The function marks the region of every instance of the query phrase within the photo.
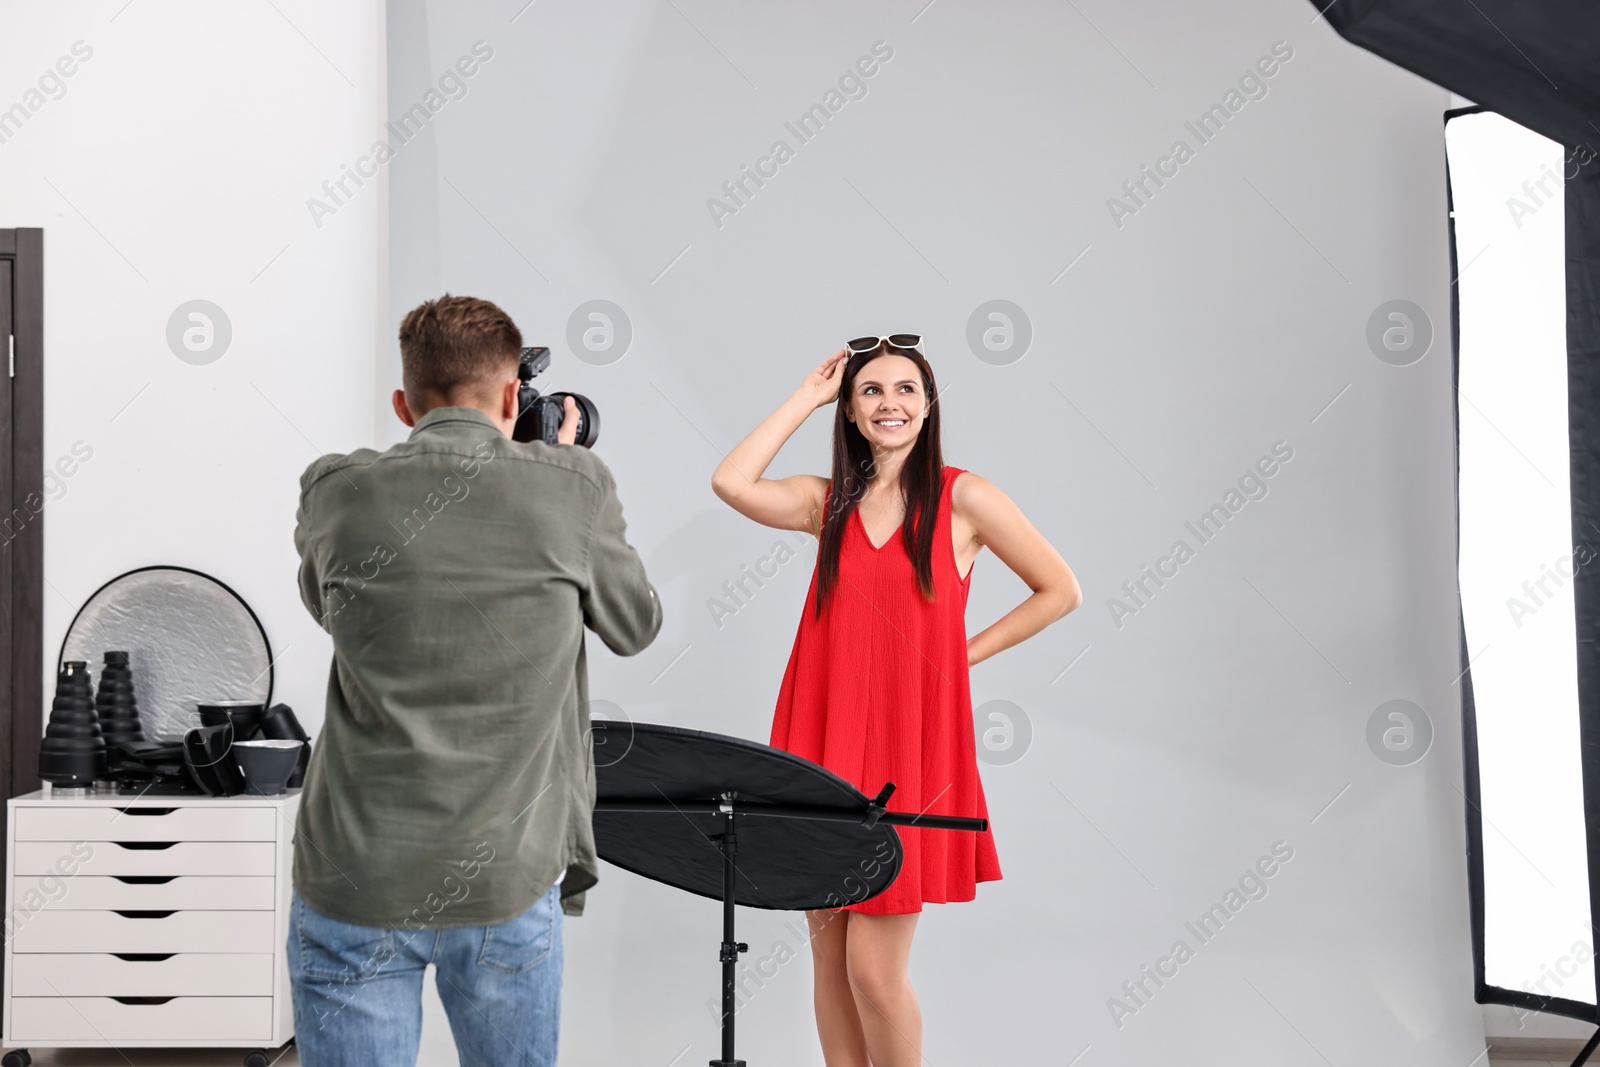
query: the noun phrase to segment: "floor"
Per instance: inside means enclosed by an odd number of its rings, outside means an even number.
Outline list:
[[[1498,1054],[1490,1057],[1487,1062],[1493,1067],[1569,1067],[1581,1049],[1583,1041],[1567,1040],[1559,1042],[1549,1041],[1544,1042],[1544,1047],[1536,1049],[1538,1054],[1524,1051],[1522,1056],[1507,1056]],[[1600,1067],[1600,1052],[1589,1060],[1596,1067]],[[1549,1044],[1555,1044],[1557,1048],[1551,1049]]]
[[[240,1067],[244,1051],[129,1049],[119,1051],[74,1049],[70,1050],[44,1050],[34,1054],[34,1064],[38,1067]],[[1557,1061],[1490,1058],[1488,1067],[1570,1067],[1570,1058]],[[456,1063],[454,1049],[448,1049],[449,1061],[439,1061],[430,1056],[426,1041],[419,1063],[434,1067],[441,1062]],[[274,1062],[274,1067],[298,1067],[299,1059],[292,1048]]]

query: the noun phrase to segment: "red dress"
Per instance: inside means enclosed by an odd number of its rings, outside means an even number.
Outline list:
[[[899,529],[879,548],[871,545],[857,508],[847,522],[840,546],[838,578],[821,618],[814,618],[818,579],[816,568],[779,694],[769,743],[823,766],[874,797],[887,781],[896,783],[887,810],[917,813],[988,817],[976,760],[964,613],[971,574],[959,577],[951,539],[951,489],[962,469],[946,465],[939,498],[933,544],[934,602],[924,601]],[[977,882],[1002,878],[991,832],[938,830],[896,826],[905,853],[900,874],[885,892],[847,909],[872,915],[920,912],[923,904],[972,900]]]

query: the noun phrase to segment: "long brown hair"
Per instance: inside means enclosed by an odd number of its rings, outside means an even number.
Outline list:
[[[932,566],[934,528],[942,485],[942,456],[937,383],[933,371],[920,351],[879,346],[878,350],[850,357],[844,364],[835,414],[830,485],[827,508],[819,539],[818,588],[816,615],[820,617],[822,606],[838,582],[839,554],[845,527],[877,470],[869,442],[846,412],[853,399],[854,383],[862,367],[880,354],[904,355],[916,365],[921,375],[926,401],[926,417],[915,443],[900,470],[899,487],[906,500],[906,515],[900,529],[901,541],[914,566],[919,588],[925,600],[935,599]]]

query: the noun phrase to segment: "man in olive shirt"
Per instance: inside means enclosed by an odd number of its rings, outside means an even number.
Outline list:
[[[302,600],[334,640],[324,724],[307,771],[294,846],[294,896],[287,947],[300,1060],[307,1067],[413,1064],[418,1054],[422,969],[431,962],[463,1063],[556,1063],[563,914],[581,915],[584,891],[599,878],[591,823],[595,791],[587,721],[586,624],[618,655],[636,655],[656,638],[663,609],[625,530],[612,473],[598,456],[573,444],[577,416],[570,399],[558,444],[513,442],[521,334],[502,310],[487,301],[446,295],[408,313],[399,331],[405,388],[394,393],[395,412],[413,432],[393,448],[320,457],[303,473],[296,533]]]

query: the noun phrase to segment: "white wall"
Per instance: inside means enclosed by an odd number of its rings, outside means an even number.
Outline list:
[[[245,6],[170,2],[40,5],[7,0],[0,10],[0,108],[17,103],[76,41],[91,54],[0,148],[0,226],[42,226],[45,231],[45,457],[52,461],[82,440],[93,452],[45,509],[45,665],[48,696],[61,639],[76,609],[104,581],[131,568],[168,562],[207,571],[236,589],[261,617],[277,659],[274,699],[289,702],[313,732],[321,722],[330,644],[298,600],[292,533],[300,472],[319,453],[372,445],[377,326],[384,316],[386,192],[376,180],[317,228],[305,202],[367,147],[383,122],[384,14],[381,3],[321,5],[288,0]],[[167,321],[176,307],[197,297],[220,305],[232,324],[232,343],[219,359],[204,366],[182,362],[167,345]]]
[[[390,5],[391,115],[418,99],[454,58],[482,39],[495,55],[394,164],[394,313],[447,289],[495,298],[556,355],[549,382],[594,395],[606,416],[600,449],[618,475],[630,526],[668,608],[661,638],[635,660],[594,657],[594,694],[633,716],[765,740],[813,561],[809,548],[718,629],[707,603],[783,536],[743,520],[713,498],[707,480],[718,460],[843,339],[866,331],[923,330],[944,391],[946,458],[1004,488],[1076,569],[1087,599],[1078,614],[973,670],[973,701],[1011,700],[1033,724],[1024,759],[983,769],[1005,881],[980,887],[977,902],[927,909],[912,958],[932,1062],[1157,1062],[1395,1062],[1460,1067],[1482,1052],[1482,1018],[1472,1001],[1460,780],[1447,253],[1442,121],[1449,94],[1341,41],[1303,0],[1229,4],[534,4],[396,1]],[[563,1063],[704,1062],[714,1051],[716,905],[611,869],[569,926]],[[741,1052],[752,1062],[817,1063],[806,952],[780,914],[741,914],[751,961],[797,949],[740,1012]],[[1106,1004],[1278,840],[1295,854],[1225,929],[1118,1028]],[[1106,603],[1134,578],[1281,439],[1295,458],[1120,629]],[[758,157],[880,39],[895,57],[719,229],[705,202]],[[1106,201],[1160,156],[1278,40],[1293,59],[1119,229]],[[1021,305],[1034,327],[1032,350],[1010,367],[981,362],[964,341],[969,315],[996,297]],[[566,342],[568,316],[595,297],[622,305],[636,332],[629,354],[607,367],[580,361]],[[1381,362],[1364,339],[1373,311],[1394,298],[1416,302],[1433,321],[1432,350],[1408,367]],[[1368,719],[1392,698],[1420,705],[1435,733],[1427,755],[1407,767],[1382,762],[1367,743]],[[968,632],[987,626],[1026,595],[1024,585],[987,553],[974,572]],[[815,416],[773,465],[772,474],[827,471],[827,419]]]

